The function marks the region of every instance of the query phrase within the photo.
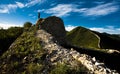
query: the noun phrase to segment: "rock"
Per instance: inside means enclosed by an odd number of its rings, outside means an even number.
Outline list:
[[[67,44],[66,43],[66,38],[65,40],[66,33],[63,21],[61,21],[63,20],[59,18],[54,16],[50,16],[52,17],[49,17],[45,19],[43,19],[45,20],[41,22],[40,20],[41,23],[39,23],[41,28],[42,29],[48,32],[48,33],[52,34],[52,37],[53,35],[55,39],[53,40],[59,43],[61,45]]]
[[[106,52],[111,53],[116,53],[120,54],[120,52],[118,50],[108,49],[108,51]]]
[[[94,56],[92,59],[95,63],[96,59]]]
[[[96,61],[95,64],[97,66],[104,66],[104,63],[100,63]]]
[[[106,68],[106,71],[109,73],[111,73],[111,70],[108,68]]]
[[[75,49],[71,48],[71,52],[72,51]]]
[[[28,57],[24,57],[24,60],[28,59],[26,58]]]

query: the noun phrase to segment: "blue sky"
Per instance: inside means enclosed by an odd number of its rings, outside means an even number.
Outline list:
[[[27,21],[29,21],[33,23],[33,24],[36,22],[37,18],[37,12],[40,12],[42,18],[45,18],[49,16],[53,16],[54,15],[62,18],[64,22],[66,29],[66,30],[70,30],[78,26],[82,26],[90,29],[93,30],[101,32],[105,32],[113,34],[120,34],[120,0],[0,0],[0,27],[7,28],[11,26],[23,26],[23,24]]]

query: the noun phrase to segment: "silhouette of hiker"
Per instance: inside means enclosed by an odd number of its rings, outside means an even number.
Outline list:
[[[40,19],[40,12],[38,12],[38,19]]]

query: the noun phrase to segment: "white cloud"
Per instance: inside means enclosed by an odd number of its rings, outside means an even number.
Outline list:
[[[32,16],[32,18],[36,18],[36,16]]]
[[[1,9],[0,7],[0,13],[9,13],[9,10],[7,8],[3,8]]]
[[[14,11],[17,7],[18,6],[10,4],[8,5],[0,5],[0,13],[9,13],[10,11]]]
[[[16,2],[16,5],[20,8],[22,8],[26,6],[24,4],[20,2]]]
[[[41,9],[37,10],[37,12],[42,12],[46,10],[44,9]]]
[[[18,7],[17,4],[8,4],[7,7],[9,9],[16,9]]]
[[[34,5],[43,3],[45,0],[30,0],[29,2],[24,5],[27,7],[29,7],[34,6]]]
[[[5,23],[0,23],[0,28],[7,29],[11,27],[22,27],[22,25],[18,25]]]
[[[28,16],[32,18],[36,18],[37,17],[33,14],[28,14]]]
[[[114,29],[116,27],[112,26],[105,26],[110,29]]]
[[[102,4],[106,2],[103,1],[96,1],[92,3],[98,4]]]
[[[16,4],[12,4],[4,5],[0,5],[0,13],[11,13],[9,12],[14,11],[18,8],[23,8],[24,6],[25,5],[19,2],[16,2]]]
[[[111,3],[101,4],[94,7],[88,8],[78,8],[79,5],[73,4],[59,4],[51,8],[44,10],[43,11],[43,12],[57,16],[66,16],[70,14],[72,12],[76,12],[82,14],[84,15],[82,16],[104,16],[115,12],[118,11],[119,7],[120,6],[116,5],[116,3],[112,2],[114,3]]]
[[[68,25],[66,26],[65,27],[66,31],[71,31],[73,29],[77,27],[78,26]]]
[[[106,27],[106,28],[103,28],[103,27],[92,27],[92,28],[89,28],[90,30],[93,30],[93,31],[98,31],[98,32],[103,33],[103,32],[109,33],[109,34],[120,34],[120,28],[115,28],[111,26],[111,27]],[[111,27],[112,27],[112,28]]]
[[[114,4],[116,3],[107,3],[105,4],[99,5],[95,7],[90,8],[86,8],[86,10],[82,11],[85,16],[102,16],[110,14],[117,11],[119,8],[120,7]]]
[[[32,14],[28,14],[29,17],[30,15],[30,17],[34,15]]]
[[[30,0],[30,1],[26,3],[16,2],[13,4],[0,5],[0,13],[11,13],[9,12],[14,11],[18,8],[21,8],[34,6],[34,5],[43,3],[45,0]]]
[[[53,3],[49,6],[53,6],[57,4],[58,3]]]
[[[58,4],[58,5],[43,12],[57,16],[65,16],[69,15],[70,11],[71,13],[74,8],[74,5],[72,4]]]

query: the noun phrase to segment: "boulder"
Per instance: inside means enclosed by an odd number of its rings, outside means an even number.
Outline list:
[[[66,32],[63,21],[61,18],[54,16],[50,16],[52,17],[49,17],[45,19],[44,20],[44,21],[40,23],[40,28],[46,31],[52,35],[55,39],[54,41],[60,44],[61,45],[67,44],[66,43],[66,38],[65,40]]]

